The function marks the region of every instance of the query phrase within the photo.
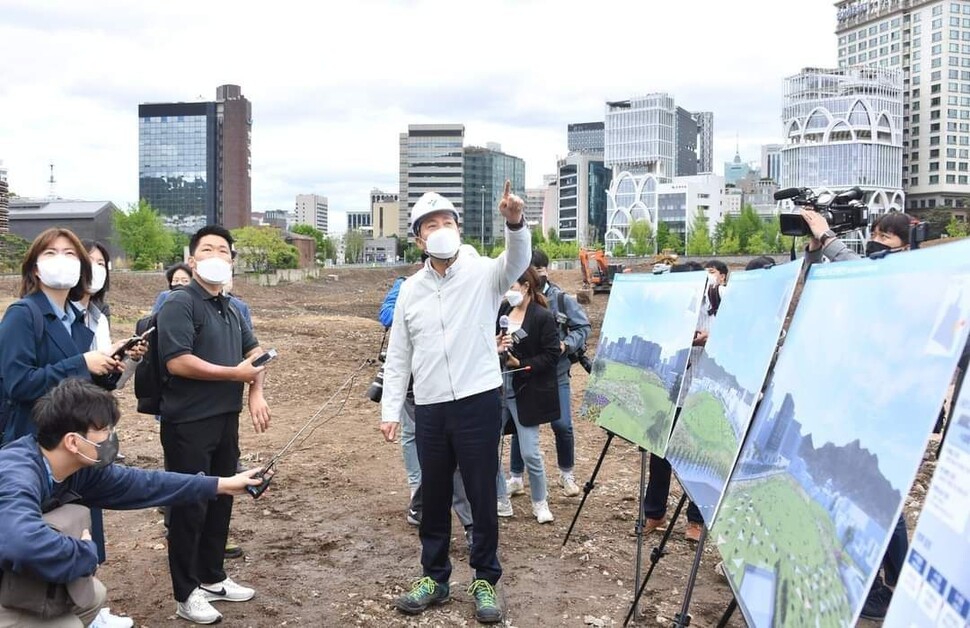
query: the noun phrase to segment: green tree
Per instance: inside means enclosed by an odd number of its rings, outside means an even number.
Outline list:
[[[539,248],[545,241],[541,228],[535,228],[531,230],[532,245],[533,249]]]
[[[656,234],[657,246],[657,250],[661,251],[668,248],[671,248],[669,242],[671,234],[669,226],[666,222],[661,221],[658,225]]]
[[[946,227],[946,233],[951,237],[965,237],[969,235],[967,222],[957,220],[956,217],[952,217]]]
[[[684,250],[684,246],[680,236],[678,233],[672,232],[669,237],[667,241],[667,248],[671,249],[677,253],[682,253]]]
[[[247,265],[256,273],[263,273],[278,269],[293,268],[297,267],[299,256],[296,248],[286,243],[279,230],[273,227],[257,227],[251,226],[236,229],[232,231],[236,249],[239,251],[243,263]]]
[[[762,231],[754,234],[749,238],[745,252],[751,255],[762,255],[771,252],[768,245],[764,240]]]
[[[557,244],[560,242],[559,238],[558,233],[555,227],[549,227],[547,234],[547,240],[552,244]]]
[[[158,263],[168,261],[172,256],[174,245],[172,233],[166,229],[159,214],[144,198],[137,205],[129,205],[127,212],[115,212],[113,219],[117,243],[125,252],[134,270],[146,270],[154,268]]]
[[[0,234],[0,272],[5,273],[19,273],[22,262],[25,257],[30,245],[29,241],[15,234],[9,233],[5,234]]]
[[[936,239],[946,232],[947,227],[952,217],[951,212],[947,209],[937,208],[928,211],[920,217],[928,223],[928,239]]]
[[[628,237],[628,241],[630,245],[630,252],[637,256],[645,256],[652,253],[654,246],[651,226],[647,220],[637,220],[631,225]]]
[[[742,209],[736,223],[735,232],[739,240],[742,251],[747,251],[748,241],[751,237],[763,230],[764,225],[762,220],[757,214],[751,205],[745,205]]]
[[[165,261],[170,264],[183,261],[185,258],[185,252],[190,243],[190,239],[189,235],[179,231],[170,231],[173,243],[169,258]]]
[[[364,242],[364,237],[362,232],[357,230],[345,232],[344,239],[344,255],[346,263],[357,263],[361,262],[363,258]]]
[[[733,233],[730,233],[724,237],[720,243],[717,251],[719,255],[738,255],[741,251],[740,242],[737,235]]]
[[[299,224],[289,230],[293,233],[313,237],[316,243],[316,257],[318,261],[328,260],[335,261],[337,251],[337,247],[331,238],[311,225],[303,224]]]
[[[710,237],[707,217],[701,209],[698,209],[693,226],[686,243],[686,252],[695,256],[710,256],[713,252],[713,244]]]
[[[626,246],[622,243],[617,243],[613,249],[613,255],[618,257],[625,256],[627,252]]]

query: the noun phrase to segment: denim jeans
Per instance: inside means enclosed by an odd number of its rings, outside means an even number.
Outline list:
[[[547,497],[547,485],[544,467],[544,461],[540,446],[539,431],[540,426],[524,427],[519,420],[515,398],[506,400],[506,407],[503,413],[501,434],[507,421],[513,420],[516,427],[529,476],[529,485],[533,503],[545,501]],[[497,492],[500,500],[509,497],[504,475],[501,470],[501,446],[499,456],[499,471],[496,478]]]
[[[570,383],[568,379],[559,383],[560,418],[550,424],[554,433],[559,471],[564,474],[572,472],[574,467],[574,440],[573,427],[571,419],[571,394]],[[513,475],[520,476],[524,473],[525,466],[520,450],[517,433],[512,436],[510,459],[510,468]]]

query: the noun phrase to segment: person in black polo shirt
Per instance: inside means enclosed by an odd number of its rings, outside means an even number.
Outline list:
[[[161,396],[161,440],[169,471],[228,477],[235,475],[239,453],[238,434],[244,384],[249,383],[249,407],[255,432],[261,433],[269,427],[270,413],[262,392],[265,367],[253,367],[252,360],[263,352],[250,328],[243,323],[241,316],[221,291],[232,275],[232,235],[221,226],[205,226],[191,238],[189,263],[194,277],[188,287],[169,296],[157,315],[159,354],[171,375]],[[223,617],[209,602],[213,601],[248,601],[256,591],[233,582],[222,569],[232,507],[232,497],[222,496],[215,500],[171,507],[168,541],[168,556],[178,616],[203,625],[219,621]]]

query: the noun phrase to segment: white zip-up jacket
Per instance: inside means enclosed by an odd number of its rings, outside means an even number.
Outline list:
[[[425,405],[462,399],[501,386],[502,379],[495,339],[496,318],[503,295],[531,264],[531,235],[527,226],[515,231],[506,229],[507,250],[494,259],[480,256],[470,247],[461,247],[457,258],[442,277],[432,267],[430,261],[401,285],[394,313],[385,363],[382,403],[382,422],[399,422],[410,376],[414,377],[413,389],[416,405]]]

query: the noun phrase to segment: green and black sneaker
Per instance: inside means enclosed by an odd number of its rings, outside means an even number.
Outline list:
[[[476,608],[475,617],[480,623],[489,624],[501,622],[503,616],[502,611],[498,605],[496,591],[492,584],[485,580],[481,579],[475,579],[468,589],[468,593],[474,597],[476,604]]]
[[[399,597],[395,603],[396,608],[403,613],[410,615],[416,615],[424,611],[430,606],[441,604],[447,601],[449,597],[449,585],[439,583],[428,577],[423,577],[412,584],[411,591]]]

